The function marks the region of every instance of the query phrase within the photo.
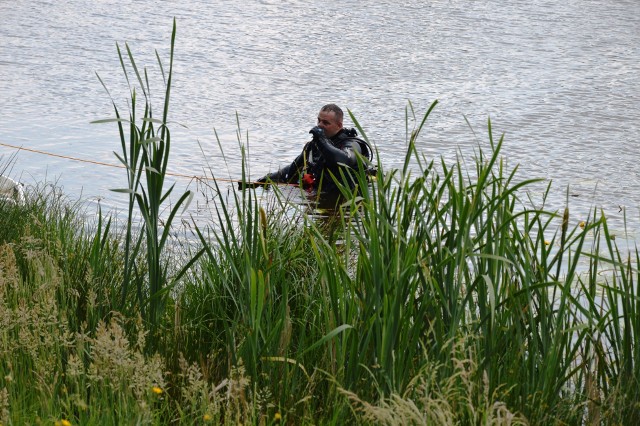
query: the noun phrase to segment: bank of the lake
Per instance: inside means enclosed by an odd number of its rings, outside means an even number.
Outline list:
[[[440,173],[431,163],[421,163],[420,174],[384,169],[375,185],[366,185],[363,175],[361,195],[346,204],[350,213],[329,229],[301,211],[292,221],[286,203],[261,204],[255,189],[246,189],[218,208],[219,221],[208,227],[190,227],[199,245],[170,244],[173,250],[158,250],[146,224],[129,227],[102,213],[91,223],[83,210],[50,185],[27,190],[25,205],[0,203],[0,423],[121,424],[628,424],[640,420],[638,405],[638,253],[619,253],[603,218],[596,213],[585,223],[570,227],[569,212],[553,212],[533,207],[518,197],[519,190],[533,183],[506,169],[500,155],[501,140],[495,138],[490,152],[480,152],[470,171],[460,162]],[[407,159],[420,160],[414,144],[421,131],[413,132]],[[578,274],[574,268],[586,259],[588,270]],[[155,269],[154,255],[160,255],[160,272]]]

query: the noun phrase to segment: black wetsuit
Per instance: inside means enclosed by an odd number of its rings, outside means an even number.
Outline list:
[[[372,152],[368,143],[358,138],[356,130],[343,128],[337,134],[330,138],[323,136],[314,136],[314,139],[306,144],[301,154],[289,165],[265,176],[258,181],[265,183],[268,179],[275,182],[290,183],[301,183],[306,188],[321,186],[322,191],[327,191],[335,188],[335,184],[328,171],[341,182],[341,176],[340,169],[342,168],[345,175],[349,177],[347,181],[350,186],[354,186],[355,180],[349,172],[358,169],[358,163],[357,156],[360,155],[366,169],[372,158]]]

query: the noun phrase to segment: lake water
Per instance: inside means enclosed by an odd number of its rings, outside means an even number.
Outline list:
[[[248,138],[250,175],[256,178],[292,160],[301,150],[320,106],[331,101],[351,110],[376,145],[386,169],[401,165],[405,146],[405,111],[409,100],[420,115],[435,99],[439,102],[420,139],[419,148],[427,157],[454,160],[457,152],[469,157],[478,146],[488,149],[487,120],[490,116],[496,137],[505,133],[503,153],[510,167],[520,164],[520,177],[553,179],[551,205],[561,209],[566,204],[568,188],[572,222],[582,221],[593,207],[602,208],[620,233],[624,211],[633,237],[640,227],[640,143],[640,4],[637,0],[419,1],[217,1],[183,0],[156,2],[115,0],[25,1],[0,0],[0,100],[0,143],[117,165],[113,152],[121,150],[115,124],[89,124],[93,120],[113,117],[110,100],[94,73],[104,80],[122,111],[126,111],[127,87],[120,68],[115,44],[129,43],[139,65],[148,67],[152,81],[160,82],[154,50],[167,61],[173,16],[178,20],[171,120],[187,127],[173,126],[171,172],[199,176],[210,166],[219,178],[239,178],[241,161],[236,134],[238,115],[244,142]],[[44,180],[55,181],[71,196],[121,209],[126,198],[108,190],[126,186],[123,170],[30,152],[19,151],[9,174],[28,184]],[[17,150],[0,146],[1,165]],[[179,191],[195,185],[188,179],[174,178]],[[226,156],[221,155],[215,132]]]

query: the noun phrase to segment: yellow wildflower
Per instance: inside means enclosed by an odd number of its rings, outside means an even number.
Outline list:
[[[279,422],[282,418],[281,414],[278,412],[276,412],[274,416],[274,421]]]
[[[155,386],[151,388],[152,392],[156,394],[157,395],[161,395],[163,392],[163,390],[159,387]]]
[[[579,224],[580,228],[584,228],[585,226],[585,222],[583,221],[582,220]]]
[[[69,421],[65,419],[61,419],[60,421],[55,421],[55,426],[72,426],[72,423]]]
[[[550,245],[550,241],[546,240],[544,241],[545,245]]]
[[[211,421],[212,419],[211,415],[210,415],[207,413],[206,412],[203,416],[203,420],[206,422]]]

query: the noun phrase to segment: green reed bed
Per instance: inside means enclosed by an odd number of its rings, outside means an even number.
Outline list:
[[[230,202],[219,196],[227,190],[213,184],[217,224],[197,230],[204,251],[173,293],[167,293],[165,314],[160,319],[161,338],[153,333],[132,285],[126,310],[120,310],[126,237],[99,213],[92,223],[53,188],[29,192],[27,206],[2,206],[2,371],[0,375],[4,423],[66,419],[75,424],[136,422],[158,425],[173,420],[186,425],[198,421],[241,423],[286,421],[293,423],[456,423],[563,422],[571,424],[601,420],[610,424],[637,416],[637,272],[616,248],[603,218],[594,218],[583,228],[569,229],[567,218],[529,207],[517,197],[527,188],[500,164],[498,140],[487,157],[481,149],[471,178],[459,162],[450,167],[416,158],[418,169],[382,170],[374,186],[362,181],[361,193],[343,206],[343,222],[331,238],[302,213],[293,220],[284,201],[264,202],[259,190],[234,191]],[[580,257],[590,261],[586,275],[575,272]],[[416,157],[414,142],[420,131],[414,131],[409,140],[409,155]],[[180,264],[168,275],[183,273]],[[143,264],[145,250],[137,252]],[[603,279],[601,270],[613,271]]]
[[[503,139],[495,139],[489,122],[487,147],[479,147],[473,162],[425,159],[415,147],[435,103],[418,120],[411,104],[407,109],[407,152],[403,168],[388,171],[380,163],[377,181],[370,185],[363,170],[355,174],[359,189],[353,194],[341,175],[335,177],[345,197],[330,231],[300,207],[296,214],[277,188],[234,190],[213,182],[208,195],[215,220],[210,226],[194,225],[198,246],[177,245],[168,251],[174,216],[189,196],[184,194],[163,219],[161,213],[171,191],[162,189],[169,158],[168,77],[162,120],[153,119],[149,96],[145,98],[143,119],[137,124],[135,110],[124,120],[113,102],[130,188],[122,191],[131,201],[125,224],[98,211],[94,221],[52,187],[30,189],[25,207],[0,204],[0,424],[203,424],[618,424],[638,420],[639,337],[638,250],[628,255],[617,248],[603,215],[595,213],[584,227],[570,227],[570,211],[548,212],[543,205],[537,207],[525,196],[534,179],[519,180],[516,170],[507,170],[500,155]],[[146,69],[144,84],[127,45],[128,57],[143,93],[149,89]],[[130,106],[136,108],[134,88]]]

